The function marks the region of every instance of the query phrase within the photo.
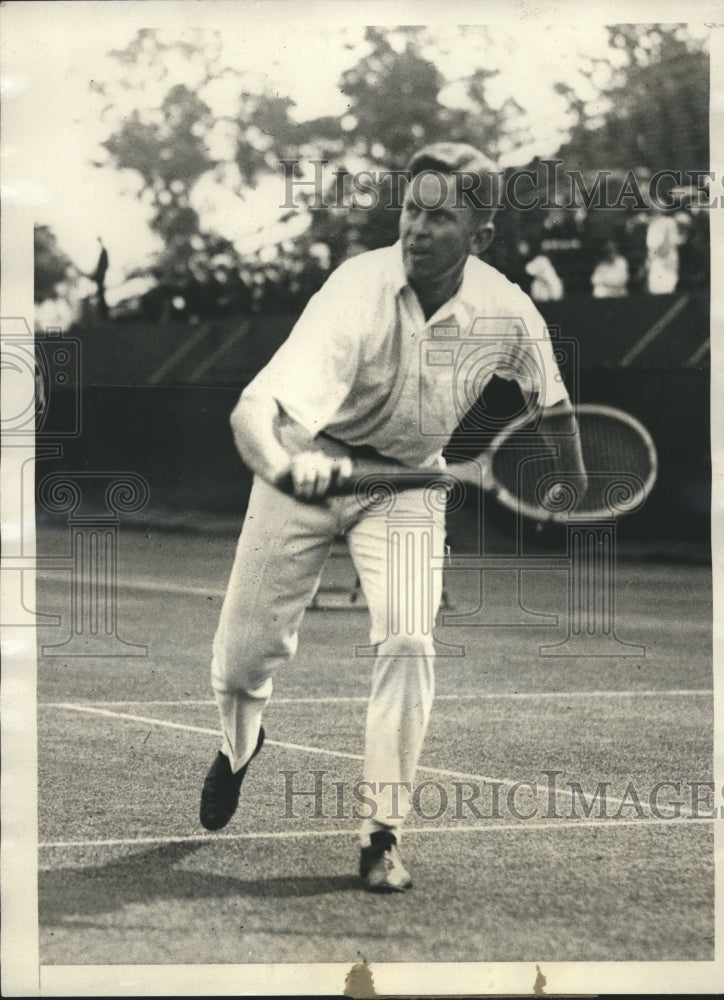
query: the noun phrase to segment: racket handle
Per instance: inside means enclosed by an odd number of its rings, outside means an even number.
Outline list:
[[[489,462],[485,454],[480,454],[476,460],[452,462],[443,468],[411,468],[394,463],[374,462],[367,460],[355,461],[352,481],[354,485],[351,491],[348,484],[342,484],[343,491],[348,492],[367,487],[377,480],[388,483],[397,490],[422,489],[437,484],[452,485],[457,483],[490,490],[494,484]]]
[[[461,474],[464,470],[468,472],[467,463],[454,464],[447,469],[424,468],[414,469],[392,462],[382,462],[360,459],[353,462],[352,475],[340,481],[339,468],[334,471],[332,481],[326,496],[334,496],[371,493],[377,485],[387,485],[394,490],[423,489],[434,484],[452,484],[453,480],[470,477]],[[291,473],[287,473],[273,484],[281,491],[289,495],[295,495]]]
[[[353,474],[349,481],[340,485],[340,488],[346,492],[356,492],[372,486],[377,482],[386,483],[397,490],[424,488],[450,477],[445,469],[414,469],[392,463],[381,463],[369,461],[360,461],[354,463]]]

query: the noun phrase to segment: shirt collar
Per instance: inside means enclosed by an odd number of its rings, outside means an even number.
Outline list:
[[[446,302],[445,316],[453,316],[467,323],[469,310],[474,308],[475,299],[474,294],[473,257],[469,256],[464,268],[461,282],[453,296]],[[389,272],[389,279],[396,295],[406,287],[410,288],[403,262],[401,241],[399,239],[393,246],[393,256],[392,265]]]
[[[408,281],[403,262],[401,240],[398,240],[392,248],[392,265],[389,272],[389,278],[395,294],[399,293],[402,289],[408,285]]]

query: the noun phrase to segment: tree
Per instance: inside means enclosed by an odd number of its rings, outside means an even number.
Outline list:
[[[392,243],[397,235],[400,201],[396,178],[383,176],[386,171],[403,171],[412,154],[423,145],[440,141],[476,142],[492,160],[526,142],[529,134],[522,123],[522,110],[513,99],[494,109],[487,99],[488,84],[498,71],[478,69],[457,82],[464,84],[465,107],[450,107],[440,99],[447,81],[431,59],[437,47],[428,29],[416,27],[388,29],[369,27],[364,35],[368,50],[353,67],[344,73],[339,84],[350,105],[340,124],[344,140],[341,149],[326,148],[338,171],[351,162],[369,167],[374,177],[364,179],[369,193],[361,196],[348,186],[348,202],[352,209],[342,218],[324,209],[313,210],[313,230],[317,238],[330,244],[334,264],[345,256],[351,243],[371,249]],[[328,201],[336,201],[335,183],[330,188]]]
[[[495,160],[523,165],[515,152],[531,144],[525,112],[512,98],[497,103],[490,99],[498,71],[484,66],[487,47],[495,42],[489,29],[478,29],[467,40],[467,60],[459,57],[464,28],[444,30],[407,26],[392,28],[367,27],[360,50],[358,39],[349,48],[360,56],[341,76],[340,87],[349,105],[343,115],[296,121],[293,100],[253,82],[240,70],[229,66],[218,31],[187,33],[183,42],[151,29],[139,31],[129,46],[112,54],[123,69],[123,78],[92,86],[103,99],[110,134],[103,145],[107,163],[135,178],[137,195],[149,206],[151,226],[164,244],[158,260],[162,280],[176,288],[207,283],[211,289],[221,268],[244,276],[258,307],[264,294],[289,302],[314,290],[326,271],[312,251],[317,243],[328,247],[331,267],[350,254],[392,243],[398,234],[399,180],[382,172],[403,170],[416,148],[440,140],[472,142]],[[590,59],[584,75],[588,90],[561,83],[557,90],[567,98],[572,122],[569,138],[560,151],[567,167],[589,172],[638,168],[644,171],[705,169],[708,164],[708,60],[703,46],[690,37],[684,25],[633,25],[610,26],[608,55]],[[284,233],[258,257],[238,253],[230,232],[216,233],[205,211],[217,196],[244,198],[264,175],[279,175],[281,160],[309,161],[325,159],[330,186],[324,201],[340,208],[313,207],[317,191],[295,189],[296,215],[311,215],[311,226],[287,248]],[[517,267],[519,240],[533,242],[544,221],[542,214],[509,210],[498,216],[499,236],[488,255],[509,274]],[[352,178],[367,168],[366,194],[356,190]]]
[[[592,60],[585,74],[599,92],[595,104],[588,104],[569,86],[560,84],[557,90],[567,98],[574,122],[569,139],[559,152],[567,166],[587,170],[644,168],[651,172],[663,169],[680,171],[709,169],[708,125],[709,93],[708,57],[702,43],[689,36],[684,25],[642,24],[622,24],[608,27],[611,58]],[[606,80],[601,86],[595,82],[602,77]]]
[[[69,277],[69,271],[72,266],[71,261],[58,245],[57,239],[51,228],[45,225],[35,225],[34,230],[34,300],[37,304],[56,297],[60,291],[59,286]]]
[[[221,64],[219,33],[195,33],[190,41],[166,41],[158,30],[142,29],[125,49],[111,53],[125,70],[122,83],[93,83],[93,90],[106,101],[104,112],[112,130],[103,145],[107,163],[136,177],[138,197],[150,206],[150,228],[160,236],[163,246],[158,263],[166,283],[182,284],[193,270],[213,269],[211,258],[217,253],[221,237],[203,223],[199,207],[200,181],[217,184],[241,198],[263,172],[277,171],[280,158],[297,154],[295,126],[289,114],[293,101],[271,93],[252,94],[244,85],[243,74]],[[220,114],[211,107],[216,87],[231,82],[237,85],[235,107],[228,113]],[[222,253],[241,259],[227,239]],[[126,109],[130,97],[135,98],[133,107]]]
[[[371,27],[366,30],[365,42],[372,48],[354,67],[343,74],[340,85],[349,102],[349,110],[342,124],[347,132],[349,150],[362,157],[372,165],[400,169],[419,145],[445,138],[447,111],[438,99],[444,80],[434,64],[419,54],[415,29],[409,29],[402,51],[397,51],[385,29]]]
[[[504,156],[529,141],[529,130],[523,119],[523,110],[516,100],[510,97],[498,108],[491,107],[487,98],[487,91],[490,81],[499,75],[499,70],[477,69],[469,79],[466,89],[470,107],[469,113],[455,123],[452,137],[461,141],[470,141],[471,136],[483,136],[484,152],[496,163]]]

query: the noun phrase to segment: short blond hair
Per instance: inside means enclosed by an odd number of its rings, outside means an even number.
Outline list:
[[[426,171],[453,175],[461,181],[461,194],[466,195],[469,202],[477,211],[492,219],[497,207],[497,191],[495,182],[498,172],[494,162],[479,150],[469,144],[452,142],[441,142],[428,145],[415,153],[408,163],[407,170],[411,179]],[[473,184],[462,185],[463,179],[469,179]]]

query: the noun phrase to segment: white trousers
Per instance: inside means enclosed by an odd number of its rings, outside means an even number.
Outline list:
[[[363,821],[360,836],[363,844],[375,829],[391,828],[397,832],[410,808],[410,794],[405,784],[412,786],[434,696],[434,660],[433,627],[442,594],[442,569],[445,541],[444,513],[438,496],[419,490],[401,491],[390,504],[365,507],[354,497],[334,498],[320,504],[306,504],[284,495],[257,477],[254,482],[213,647],[212,684],[221,719],[224,750],[235,772],[248,761],[256,745],[263,711],[271,696],[274,672],[293,658],[304,613],[318,587],[334,538],[344,533],[371,616],[370,643],[375,650],[366,726],[363,780],[370,782],[363,794],[375,801],[374,816]],[[393,783],[398,793],[396,804],[389,788],[381,790],[381,783]]]

